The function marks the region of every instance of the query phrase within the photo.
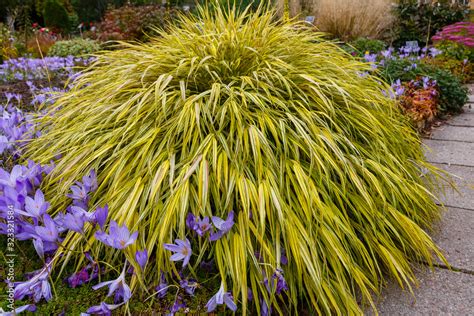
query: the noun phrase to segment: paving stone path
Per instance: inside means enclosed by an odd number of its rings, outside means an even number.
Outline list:
[[[428,161],[456,176],[455,180],[461,194],[448,189],[442,200],[446,207],[443,217],[432,237],[444,252],[453,269],[449,270],[441,263],[433,270],[419,268],[416,273],[419,281],[418,287],[414,288],[414,296],[407,291],[402,291],[394,282],[390,282],[379,299],[378,308],[380,315],[474,315],[474,86],[471,86],[471,95],[463,113],[451,119],[444,125],[436,129],[429,139],[424,139],[423,143],[430,148],[426,154]]]

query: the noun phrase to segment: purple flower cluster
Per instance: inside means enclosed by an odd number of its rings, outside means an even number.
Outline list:
[[[7,105],[5,108],[0,105],[0,154],[9,153],[15,158],[19,155],[18,149],[29,139],[36,135],[35,131],[35,127],[33,123],[31,123],[32,119],[30,115],[25,114],[20,110],[14,106],[10,100],[15,99],[19,102],[20,98],[16,95],[11,95],[7,94]]]
[[[0,64],[0,81],[19,80],[26,80],[43,79],[48,78],[48,75],[52,73],[66,77],[73,75],[75,66],[88,64],[94,59],[90,58],[82,58],[70,56],[68,57],[45,57],[41,59],[29,58],[22,57],[17,59],[9,59]]]
[[[209,217],[205,217],[201,220],[199,216],[196,217],[194,214],[190,213],[187,215],[186,222],[187,227],[191,229],[196,232],[199,236],[203,237],[206,233],[206,232],[210,232],[209,237],[209,241],[215,241],[221,238],[230,231],[234,224],[234,212],[230,211],[225,221],[217,216],[212,216],[212,226],[210,222]]]

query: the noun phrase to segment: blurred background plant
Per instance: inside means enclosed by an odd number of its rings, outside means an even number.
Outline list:
[[[171,8],[169,9],[159,5],[133,6],[126,5],[118,8],[112,8],[106,11],[104,17],[99,26],[99,32],[93,34],[92,36],[102,41],[115,40],[122,40],[145,39],[145,34],[154,34],[156,29],[165,28],[170,23],[176,20],[178,9]]]
[[[79,56],[91,54],[100,50],[102,46],[98,42],[90,39],[76,38],[75,39],[62,41],[58,41],[53,44],[48,51],[48,55],[51,56],[67,57],[68,56]]]
[[[379,69],[381,77],[392,84],[398,80],[405,82],[409,82],[418,78],[418,77],[425,76],[436,81],[439,92],[439,98],[438,109],[440,114],[459,112],[463,106],[467,101],[467,89],[462,84],[461,80],[454,74],[446,70],[442,69],[431,63],[431,56],[426,59],[410,58],[404,58],[394,57],[396,58],[384,59],[383,66]],[[425,60],[429,60],[427,63]]]
[[[12,32],[2,23],[0,23],[0,63],[2,63],[4,59],[14,58],[18,56],[18,52],[14,45],[15,41],[15,39],[13,36]]]
[[[405,41],[418,41],[419,43],[428,44],[432,36],[444,26],[466,19],[469,13],[468,7],[464,2],[460,1],[442,0],[438,1],[426,0],[399,0],[395,8],[395,12],[398,30],[393,43],[394,46],[399,47],[405,45]]]
[[[386,32],[394,22],[395,18],[392,12],[392,0],[360,0],[356,1],[336,0],[310,0],[302,4],[302,10],[309,15],[314,15],[316,18],[314,24],[321,30],[330,34],[335,37],[345,41],[354,40],[361,37],[376,39],[384,37]]]
[[[461,61],[467,60],[474,63],[474,22],[459,22],[444,27],[432,37],[434,45],[442,51],[444,56]]]

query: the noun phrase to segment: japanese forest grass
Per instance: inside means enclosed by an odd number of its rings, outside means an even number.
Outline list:
[[[294,311],[301,302],[306,302],[318,313],[362,313],[355,296],[362,295],[364,303],[372,303],[371,294],[378,291],[387,276],[408,287],[415,281],[411,264],[420,261],[432,263],[432,255],[442,256],[425,231],[440,214],[433,195],[439,174],[437,169],[425,162],[419,138],[391,100],[381,92],[391,88],[370,75],[362,76],[371,66],[353,59],[322,35],[294,22],[276,22],[273,12],[239,13],[200,8],[200,17],[183,16],[181,23],[147,43],[120,43],[127,48],[98,55],[96,62],[78,78],[73,89],[59,98],[40,121],[44,134],[27,146],[27,156],[43,164],[60,155],[53,173],[47,177],[44,189],[53,205],[51,213],[63,210],[67,202],[63,197],[71,185],[95,167],[100,185],[92,200],[93,205],[109,204],[109,217],[139,232],[137,243],[126,250],[127,257],[135,264],[133,250],[147,248],[153,259],[131,284],[136,290],[158,284],[160,271],[177,272],[182,264],[171,262],[163,244],[186,238],[186,214],[226,217],[232,209],[237,214],[231,231],[215,243],[201,239],[200,248],[194,245],[190,273],[199,268],[199,261],[214,258],[221,276],[245,315],[250,307],[260,309],[259,299],[248,301],[247,288],[252,289],[255,298],[262,296],[282,313],[282,303]],[[61,260],[79,265],[81,251],[89,248],[110,262],[120,264],[118,252],[107,250],[93,238],[92,227],[87,227],[88,244],[76,234],[67,236],[63,244],[68,250]],[[269,295],[263,282],[264,275],[271,275],[277,266],[282,268],[289,287],[286,299]],[[288,265],[280,265],[283,248],[288,258]]]

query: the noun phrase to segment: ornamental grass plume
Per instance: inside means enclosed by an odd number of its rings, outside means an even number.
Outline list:
[[[425,231],[439,214],[433,194],[435,178],[422,176],[427,171],[439,178],[437,169],[425,162],[419,139],[392,101],[382,92],[390,86],[365,73],[372,67],[352,58],[321,34],[308,30],[297,22],[276,21],[274,13],[260,8],[255,13],[200,7],[200,16],[181,16],[181,22],[147,43],[121,43],[126,49],[106,52],[77,80],[74,88],[49,107],[50,114],[40,119],[43,135],[29,143],[27,156],[44,163],[61,155],[42,188],[51,203],[50,213],[59,210],[67,202],[63,197],[73,183],[93,169],[97,171],[99,187],[90,200],[90,206],[109,205],[109,219],[140,233],[135,244],[124,250],[131,263],[136,250],[147,248],[150,258],[143,281],[132,280],[131,287],[158,284],[163,272],[177,271],[183,263],[169,261],[172,254],[162,245],[191,237],[186,224],[189,211],[198,219],[218,217],[223,222],[232,213],[232,228],[215,241],[203,240],[192,251],[189,269],[194,272],[203,260],[214,259],[223,281],[243,314],[271,306],[276,313],[295,313],[299,304],[309,305],[317,314],[345,314],[362,313],[355,296],[361,294],[364,302],[372,304],[371,293],[377,292],[386,277],[394,277],[403,287],[415,281],[410,263],[422,261],[432,264],[432,254],[442,255]],[[119,260],[112,250],[92,239],[87,244],[75,233],[63,240],[66,248],[103,252],[109,263]],[[267,279],[276,271],[284,272],[287,290],[285,296],[276,296]],[[67,252],[61,259],[66,262],[76,259],[74,252]],[[84,235],[92,237],[91,225],[84,227]],[[254,299],[248,300],[249,287]]]

